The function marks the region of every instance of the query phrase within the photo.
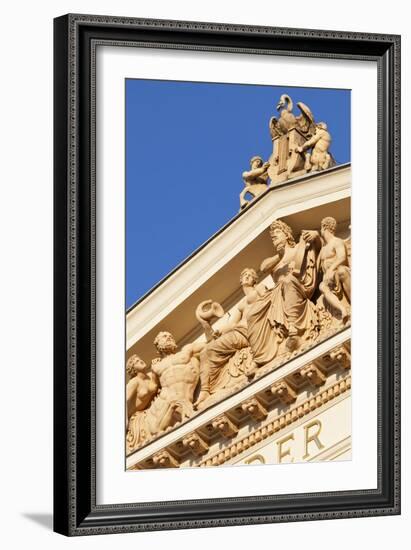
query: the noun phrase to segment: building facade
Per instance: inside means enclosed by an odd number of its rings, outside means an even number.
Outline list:
[[[260,158],[243,177],[246,185],[260,185],[248,202],[243,192],[240,213],[127,313],[126,326],[127,397],[126,420],[126,469],[131,470],[161,468],[202,467],[338,460],[349,460],[351,456],[351,306],[350,285],[351,263],[351,226],[350,217],[351,169],[350,164],[307,168],[307,164],[293,161],[293,156],[304,156],[304,143],[313,148],[306,136],[283,134],[273,127],[273,155],[266,167]],[[264,186],[264,178],[256,183],[247,174],[268,168],[271,184]],[[287,168],[287,158],[294,162],[295,172],[288,166],[288,177],[284,176],[281,163]],[[287,150],[294,138],[293,155]]]

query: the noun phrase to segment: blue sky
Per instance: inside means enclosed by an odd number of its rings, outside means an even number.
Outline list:
[[[331,151],[339,164],[350,161],[350,91],[306,88],[126,79],[126,308],[130,307],[239,211],[238,196],[244,185],[240,174],[249,168],[249,159],[257,154],[267,161],[272,151],[272,143],[268,128],[270,116],[277,115],[276,107],[280,95],[287,93],[296,102],[301,101],[310,107],[316,121],[325,121],[333,138]],[[296,105],[293,112],[300,113]]]

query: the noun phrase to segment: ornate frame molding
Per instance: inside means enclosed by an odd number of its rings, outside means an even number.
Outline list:
[[[68,536],[290,521],[400,514],[400,36],[389,35],[172,21],[81,15],[66,15],[55,20],[55,85],[55,166],[54,170],[55,188],[55,403],[54,530]],[[173,48],[208,51],[375,61],[378,66],[378,219],[378,295],[379,313],[378,324],[379,482],[377,490],[186,501],[127,504],[96,506],[95,439],[95,324],[96,317],[95,272],[95,69],[95,47],[101,41],[115,46]]]

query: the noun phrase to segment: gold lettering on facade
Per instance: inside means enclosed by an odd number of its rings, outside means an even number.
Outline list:
[[[290,462],[294,462],[294,458],[291,455],[291,448],[283,449],[282,445],[291,440],[294,441],[294,433],[292,433],[277,442],[278,450],[278,463],[282,463],[282,459],[286,457],[286,456],[290,456]]]
[[[317,446],[318,450],[324,449],[324,446],[319,439],[319,435],[322,429],[322,424],[320,420],[315,420],[304,426],[305,436],[305,454],[303,457],[304,460],[310,457],[308,450],[309,443],[314,442]],[[311,429],[315,429],[316,431],[310,432]]]
[[[266,464],[265,458],[260,454],[255,454],[257,455],[254,455],[250,458],[244,461],[245,464],[250,464],[255,463]]]

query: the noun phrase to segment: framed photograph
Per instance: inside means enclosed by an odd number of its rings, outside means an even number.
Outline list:
[[[69,14],[54,20],[55,341],[54,387],[54,530],[66,536],[400,514],[400,36]]]

